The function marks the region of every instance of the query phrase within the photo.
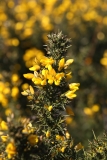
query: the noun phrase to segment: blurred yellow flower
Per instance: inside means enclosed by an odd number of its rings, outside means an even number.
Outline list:
[[[93,112],[98,112],[100,110],[100,106],[96,104],[94,104],[91,108]]]
[[[6,122],[5,121],[1,121],[0,124],[0,129],[3,130],[8,130],[8,127]]]
[[[84,113],[87,115],[92,115],[93,114],[93,110],[92,112],[91,108],[85,107],[84,109]]]
[[[66,79],[68,80],[72,78],[71,73],[73,72],[68,72],[70,73],[65,74]]]
[[[15,38],[11,40],[11,44],[14,46],[18,46],[19,44],[19,40]]]
[[[101,57],[100,63],[105,66],[107,67],[107,57],[103,57],[102,59]]]
[[[18,87],[13,87],[11,92],[11,96],[14,98],[17,98],[18,94],[19,96],[19,91]]]
[[[65,134],[67,139],[71,138],[70,137],[70,135],[67,131]]]
[[[9,108],[5,110],[5,115],[8,116],[12,113],[12,110]]]
[[[0,21],[5,21],[7,19],[7,15],[5,13],[1,12],[0,15]]]
[[[33,31],[34,30],[30,28],[26,28],[24,31],[23,35],[21,35],[25,38],[26,38],[32,35]]]
[[[56,140],[64,141],[62,140],[64,140],[64,136],[56,135]]]
[[[36,145],[34,144],[38,143],[39,140],[37,135],[32,134],[28,136],[28,140],[31,145]]]
[[[51,111],[53,109],[52,105],[47,107],[48,111]]]
[[[8,138],[8,136],[3,136],[5,135],[1,136],[2,142],[6,142]]]
[[[8,143],[8,144],[6,148],[6,152],[9,160],[10,159],[17,153],[16,151],[16,147],[14,143],[12,142]]]
[[[19,80],[19,76],[17,74],[13,74],[11,78],[12,82],[17,82]]]
[[[4,88],[3,93],[3,94],[7,95],[10,94],[10,89],[11,88],[8,87]]]
[[[77,152],[85,147],[80,143],[78,143],[74,148],[76,151]]]
[[[98,32],[97,36],[98,40],[103,40],[105,37],[104,33],[102,32]]]
[[[65,117],[65,120],[66,124],[71,124],[73,120],[73,118],[69,116]]]
[[[21,30],[24,26],[25,25],[21,22],[17,22],[15,25],[15,29],[17,30]]]
[[[15,1],[11,0],[10,1],[9,0],[7,4],[9,8],[13,8],[14,6],[14,2]]]
[[[27,83],[25,83],[21,86],[23,91],[24,90],[25,90],[29,88],[29,84]]]
[[[50,131],[47,131],[46,133],[46,137],[49,138],[51,134]]]
[[[61,148],[59,148],[59,152],[60,151],[63,153],[65,151],[66,147],[65,146]]]

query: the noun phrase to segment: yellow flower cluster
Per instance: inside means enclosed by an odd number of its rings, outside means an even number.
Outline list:
[[[10,93],[11,92],[10,87],[8,82],[6,83],[5,83],[1,81],[0,82],[0,102],[3,107],[6,107],[8,103],[8,101],[7,97]]]
[[[28,79],[33,79],[31,80],[35,83],[34,84],[42,86],[44,86],[48,84],[52,85],[54,83],[56,85],[60,85],[61,80],[66,76],[67,78],[68,74],[64,75],[66,74],[63,72],[58,72],[58,74],[52,66],[55,62],[56,61],[51,58],[48,58],[44,56],[40,61],[37,61],[36,59],[35,64],[33,67],[29,68],[29,70],[34,71],[34,74],[29,73],[25,74],[24,73],[24,77]],[[65,59],[64,58],[60,60],[58,66],[58,71],[60,71],[64,68],[66,69],[73,61],[74,60],[70,59],[65,63]]]
[[[101,107],[97,104],[95,104],[90,107],[86,107],[84,108],[84,112],[86,115],[91,116],[96,113],[99,112],[100,108]]]
[[[18,75],[16,74],[12,74],[10,84],[9,82],[5,82],[4,79],[5,79],[0,73],[0,102],[2,106],[8,109],[7,106],[8,108],[9,98],[11,99],[12,97],[14,100],[18,100],[17,99],[19,95],[19,90],[18,85],[20,84],[20,80]]]
[[[4,143],[8,142],[9,138],[9,135],[3,135],[5,131],[8,131],[8,126],[6,122],[5,121],[1,121],[0,124],[0,130],[1,136],[0,137],[3,143],[4,141]],[[10,159],[16,154],[16,147],[13,141],[13,139],[11,142],[7,143],[7,145],[5,151],[7,154],[7,158]],[[3,160],[5,160],[4,157]]]
[[[67,146],[67,141],[65,140],[70,139],[70,135],[67,131],[65,134],[65,136],[57,135],[56,136],[56,140],[59,141],[60,141],[60,147],[58,147],[58,151],[63,153],[65,150]],[[71,144],[72,144],[70,147],[74,144],[73,143],[71,140]]]
[[[35,130],[35,129],[30,122],[26,124],[25,122],[24,129],[23,128],[22,133],[27,134],[33,133]]]
[[[74,98],[75,97],[76,97],[75,91],[79,89],[79,85],[81,84],[77,83],[71,83],[70,85],[69,83],[69,88],[70,90],[65,93],[65,96],[70,99]]]
[[[53,66],[56,65],[56,60],[54,60],[51,56],[50,58],[43,56],[42,57],[40,60],[37,60],[35,57],[35,62],[34,66],[29,68],[29,70],[34,71],[34,75],[33,73],[30,73],[24,74],[24,77],[28,79],[31,79],[35,85],[40,86],[53,85],[53,84],[57,86],[59,86],[61,82],[62,79],[66,79],[71,78],[71,72],[67,73],[65,73],[65,71],[68,67],[71,63],[72,65],[73,59],[68,59],[66,62],[64,57],[60,60],[59,60],[57,68],[57,73]],[[71,90],[69,90],[64,94],[67,98],[71,99],[75,97],[76,97],[75,91],[79,89],[78,86],[79,88],[79,83],[71,83],[70,85],[69,83],[69,88]],[[30,92],[33,94],[34,94],[34,91],[31,92],[31,87],[30,90],[26,90],[23,92],[22,93],[23,95],[28,96]],[[48,110],[51,110],[52,108],[53,107],[49,107]]]

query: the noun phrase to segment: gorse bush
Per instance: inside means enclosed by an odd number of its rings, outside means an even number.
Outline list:
[[[27,98],[25,98],[19,93],[23,90],[26,90],[31,82],[23,77],[23,73],[28,73],[28,69],[33,65],[35,55],[42,55],[45,53],[44,49],[43,44],[45,44],[47,39],[47,34],[55,31],[59,29],[66,35],[70,36],[72,40],[72,46],[68,52],[69,57],[75,59],[74,63],[70,66],[73,73],[75,73],[72,78],[73,82],[78,82],[81,84],[79,89],[77,98],[72,101],[73,110],[76,115],[72,122],[70,131],[75,138],[77,142],[82,140],[85,146],[86,139],[92,139],[92,132],[89,130],[93,129],[98,135],[102,133],[104,129],[107,130],[107,89],[106,91],[107,85],[106,81],[107,77],[107,36],[106,38],[107,30],[107,4],[105,0],[81,0],[81,4],[79,0],[58,0],[46,0],[48,1],[40,0],[4,0],[0,2],[0,112],[0,117],[4,119],[11,113],[14,112],[15,116],[19,117],[19,114],[27,116],[29,115],[29,110],[26,106],[27,102]],[[80,134],[81,139],[78,139],[78,131]],[[81,131],[77,129],[81,126]],[[84,139],[84,133],[87,136]]]
[[[75,91],[78,90],[79,83],[68,83],[71,77],[71,73],[69,70],[69,66],[73,61],[73,59],[66,60],[65,56],[68,48],[70,47],[70,39],[67,39],[60,31],[58,34],[54,34],[48,35],[48,45],[46,46],[47,56],[42,56],[40,60],[35,57],[35,62],[34,66],[28,69],[35,73],[30,73],[24,74],[24,77],[33,81],[34,87],[30,85],[28,89],[23,91],[21,95],[27,96],[30,100],[29,106],[32,111],[32,116],[28,119],[21,119],[20,121],[21,125],[13,124],[12,119],[13,121],[12,114],[7,120],[7,124],[5,121],[1,121],[1,131],[4,131],[1,136],[1,141],[2,139],[3,144],[1,148],[1,154],[2,159],[33,159],[39,159],[43,160],[47,159],[67,159],[76,158],[76,150],[78,150],[78,147],[74,149],[73,146],[73,141],[70,135],[67,130],[67,127],[65,121],[67,122],[68,117],[74,114],[69,106],[68,106],[73,98],[76,97]],[[63,114],[62,111],[66,111],[70,115]],[[82,148],[81,144],[78,145]],[[2,150],[5,150],[4,153]]]
[[[0,148],[0,160],[48,160],[46,159],[53,160],[96,160],[101,159],[106,160],[107,156],[107,138],[106,133],[102,139],[98,139],[94,136],[95,140],[92,142],[90,142],[89,150],[85,151],[82,149],[84,148],[80,142],[76,145],[75,145],[71,136],[68,131],[67,126],[71,118],[74,114],[70,106],[72,99],[76,97],[75,93],[79,88],[79,83],[72,82],[72,73],[69,66],[73,63],[73,59],[67,59],[66,54],[68,49],[71,45],[70,39],[66,38],[60,31],[58,34],[48,34],[48,43],[45,47],[47,54],[46,56],[41,55],[41,59],[35,58],[33,66],[28,69],[31,71],[23,76],[33,82],[32,87],[30,84],[27,90],[22,91],[22,95],[27,96],[29,100],[29,105],[28,105],[32,112],[32,116],[28,118],[24,117],[19,117],[18,121],[14,119],[14,115],[10,114],[7,118],[7,122],[2,120],[1,119],[0,126],[1,143]]]

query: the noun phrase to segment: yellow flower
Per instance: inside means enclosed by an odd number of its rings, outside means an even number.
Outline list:
[[[57,73],[55,77],[57,80],[61,80],[64,76],[64,73],[62,71],[61,73]]]
[[[66,147],[65,146],[61,148],[59,148],[59,152],[60,151],[63,153],[65,151]]]
[[[87,115],[91,115],[89,116],[93,115],[93,112],[90,108],[86,107],[84,109],[84,113]]]
[[[42,75],[45,76],[43,77],[47,79],[47,77],[49,73],[50,72],[46,69],[43,69],[42,71]]]
[[[74,148],[76,151],[77,152],[85,147],[80,143],[78,143]]]
[[[14,98],[16,98],[18,96],[19,92],[19,91],[18,87],[13,87],[11,92],[11,96]]]
[[[64,68],[65,60],[63,57],[59,62],[58,67],[59,65],[58,69],[59,71]]]
[[[65,120],[66,124],[71,124],[73,120],[73,118],[69,116],[70,117],[65,117]]]
[[[8,116],[11,114],[12,114],[12,110],[9,108],[5,110],[5,115]]]
[[[39,140],[37,135],[32,134],[28,136],[28,140],[31,145],[33,145],[37,144]]]
[[[29,88],[29,84],[27,83],[25,83],[21,86],[23,90],[25,90]]]
[[[50,65],[48,64],[52,65],[54,62],[53,58],[48,58],[44,56],[44,58],[43,56],[41,60],[40,61],[41,65],[43,66]]]
[[[60,85],[60,82],[63,77],[64,77],[64,73],[63,72],[61,73],[57,73],[54,80],[55,85]]]
[[[45,79],[41,81],[41,85],[43,86],[47,84],[46,79]]]
[[[72,59],[68,59],[65,64],[64,67],[64,69],[67,69],[68,66],[73,63],[74,60]]]
[[[33,133],[35,130],[35,128],[31,126],[33,125],[30,123],[28,123],[22,131],[22,133],[26,134]]]
[[[35,77],[31,80],[35,83],[33,84],[40,85],[41,85],[42,79],[39,77]]]
[[[76,97],[76,93],[75,95],[73,91],[67,91],[65,94],[66,97],[70,99],[72,99]]]
[[[53,69],[51,65],[48,65],[49,74],[53,76],[57,75],[56,74],[55,70]]]
[[[63,72],[59,73],[55,73],[57,72],[51,67],[53,66],[49,65],[48,66],[49,73],[47,75],[48,82],[49,84],[53,84],[54,83],[56,85],[60,85],[60,82],[63,77],[64,77],[64,73]]]
[[[52,105],[48,106],[43,106],[49,111],[51,111],[53,107],[52,106]]]
[[[51,111],[53,107],[51,105],[50,107],[49,105],[48,110]]]
[[[13,74],[11,78],[12,82],[17,82],[19,80],[19,76],[17,74]]]
[[[56,140],[64,141],[62,140],[64,140],[64,136],[56,135]]]
[[[26,89],[25,91],[24,91],[20,93],[23,95],[26,96],[30,95],[29,94]]]
[[[4,121],[3,120],[0,124],[0,129],[3,130],[8,130],[8,127],[6,122]]]
[[[3,94],[7,95],[8,93],[9,95],[11,91],[9,87],[6,87],[5,89],[4,87]]]
[[[53,84],[54,80],[54,76],[53,78],[50,74],[48,77],[48,82],[50,85]]]
[[[56,86],[60,85],[60,81],[59,80],[56,80],[54,81],[55,85],[58,85]]]
[[[36,71],[40,69],[40,66],[36,64],[37,65],[33,65],[35,66],[29,68],[29,70],[34,71]]]
[[[13,142],[12,142],[8,143],[8,144],[6,148],[6,152],[7,152],[8,159],[11,159],[16,153],[16,148]]]
[[[67,139],[71,138],[70,137],[70,135],[67,131],[66,134],[65,134]]]
[[[70,71],[69,73],[68,73],[64,76],[66,76],[66,79],[71,79],[72,78],[71,73]]]
[[[79,87],[77,87],[81,84],[77,83],[73,83],[69,84],[70,91],[71,90],[75,90],[75,91],[79,89]]]
[[[28,74],[23,74],[23,76],[27,79],[32,79],[34,76],[34,74],[30,73],[26,73]]]
[[[49,138],[51,134],[50,131],[47,131],[46,133],[46,137]]]
[[[34,90],[32,86],[30,84],[30,91],[32,95],[34,94]]]
[[[3,136],[5,135],[1,136],[2,141],[5,142],[7,141],[8,137],[9,136]]]
[[[100,110],[100,106],[96,104],[95,103],[92,107],[92,111],[94,112],[98,112]]]

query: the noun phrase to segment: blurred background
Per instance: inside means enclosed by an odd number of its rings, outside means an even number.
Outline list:
[[[28,101],[25,97],[21,95],[21,91],[28,88],[28,86],[31,82],[25,79],[23,76],[24,73],[29,73],[28,68],[33,65],[35,56],[39,56],[46,53],[43,46],[47,40],[47,34],[54,32],[62,31],[67,37],[71,38],[72,42],[72,47],[69,49],[67,57],[74,58],[74,62],[71,66],[72,73],[73,75],[72,82],[76,82],[80,83],[80,89],[77,93],[77,97],[72,102],[72,106],[75,116],[68,121],[68,126],[75,143],[82,142],[85,146],[93,137],[92,131],[93,129],[97,137],[105,131],[107,131],[107,35],[107,0],[80,0],[58,0],[4,0],[0,2],[0,118],[5,119],[12,111],[15,115],[15,117],[24,116],[29,116],[29,111],[27,105]]]

